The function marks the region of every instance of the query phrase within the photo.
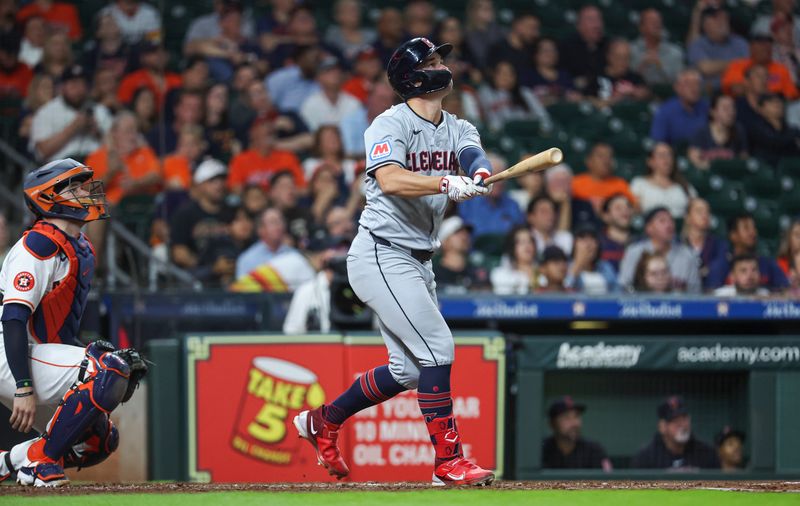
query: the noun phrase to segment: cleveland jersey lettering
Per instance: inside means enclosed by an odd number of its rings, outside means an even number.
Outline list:
[[[393,107],[376,117],[365,133],[367,167],[366,190],[368,204],[361,216],[360,224],[389,241],[411,249],[430,250],[438,248],[438,229],[448,203],[448,195],[441,194],[409,199],[384,194],[374,177],[374,171],[385,165],[394,164],[419,174],[441,176],[458,174],[459,168],[458,155],[464,149],[471,146],[480,147],[480,138],[474,126],[442,110],[441,122],[436,125],[418,116],[404,103]]]

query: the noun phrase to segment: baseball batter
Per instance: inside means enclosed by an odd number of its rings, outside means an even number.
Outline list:
[[[86,222],[107,217],[102,183],[92,180],[93,171],[73,159],[55,160],[30,173],[24,181],[25,201],[37,218],[36,222],[10,250],[0,269],[0,294],[2,298],[2,335],[0,339],[0,401],[12,411],[10,422],[13,429],[26,433],[34,427],[42,435],[0,452],[0,482],[15,473],[19,484],[52,487],[67,484],[64,467],[87,467],[101,462],[118,447],[118,431],[107,415],[120,403],[129,399],[148,368],[134,349],[116,350],[110,343],[98,341],[85,347],[78,342],[78,332],[95,266],[94,250],[80,229]]]
[[[389,109],[377,117],[365,133],[367,204],[361,216],[359,232],[352,244],[347,260],[349,281],[357,296],[371,307],[379,317],[381,332],[389,352],[389,364],[367,371],[349,389],[328,405],[298,415],[294,422],[299,434],[314,446],[319,462],[333,475],[341,479],[350,473],[337,445],[338,429],[346,419],[361,410],[384,401],[408,389],[417,389],[419,405],[429,431],[436,455],[432,480],[434,485],[482,485],[491,483],[495,476],[463,457],[457,425],[452,412],[450,373],[454,355],[454,343],[450,330],[438,309],[431,257],[438,246],[437,233],[449,200],[460,202],[486,193],[488,189],[481,183],[491,172],[476,129],[472,125],[442,110],[442,100],[452,89],[452,74],[442,61],[452,48],[449,44],[436,46],[425,38],[415,38],[404,43],[393,54],[387,70],[390,83],[405,102]],[[457,175],[460,168],[472,177]]]

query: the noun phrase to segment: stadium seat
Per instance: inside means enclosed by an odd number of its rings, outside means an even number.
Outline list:
[[[757,173],[745,176],[742,180],[747,194],[760,199],[776,199],[780,193],[780,182],[774,170],[765,165],[760,167]]]
[[[505,134],[521,140],[523,139],[532,138],[538,135],[540,128],[539,122],[535,120],[512,120],[505,123],[503,130]]]
[[[149,242],[151,230],[150,229],[152,221],[155,197],[151,195],[131,195],[123,198],[114,210],[114,217],[145,242]]]
[[[800,214],[800,186],[795,181],[795,180],[784,178],[780,189],[780,193],[777,199],[780,213],[792,216]]]
[[[780,215],[778,205],[776,202],[769,200],[764,200],[758,199],[755,209],[751,210],[759,232],[760,236],[766,238],[776,238],[780,236],[781,229],[780,222]]]
[[[781,159],[778,165],[778,171],[781,176],[787,176],[792,177],[796,179],[800,179],[800,157],[788,157]]]
[[[712,177],[710,181],[711,191],[705,196],[714,213],[727,217],[742,211],[744,207],[743,198],[743,184],[716,177]]]
[[[711,186],[710,181],[711,175],[709,171],[690,166],[683,174],[691,186],[697,191],[700,196],[705,197],[711,192]]]
[[[473,238],[473,249],[482,252],[488,256],[494,256],[498,257],[502,255],[505,242],[505,234],[486,234]]]
[[[749,159],[730,159],[726,160],[720,159],[712,161],[710,167],[711,173],[719,175],[727,179],[736,180],[742,180],[750,176],[760,174],[761,169],[768,170],[770,169],[763,164],[759,163],[757,159],[751,158]]]

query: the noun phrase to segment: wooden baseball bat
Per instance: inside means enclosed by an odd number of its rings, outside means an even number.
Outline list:
[[[559,164],[563,161],[563,154],[560,149],[554,147],[541,152],[521,161],[505,170],[496,174],[490,176],[483,183],[487,185],[497,181],[518,177],[530,172],[538,172]]]

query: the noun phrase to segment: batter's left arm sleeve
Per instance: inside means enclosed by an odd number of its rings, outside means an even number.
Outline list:
[[[480,167],[488,168],[491,172],[491,167],[486,160],[486,156],[481,144],[480,137],[476,128],[471,124],[464,120],[458,120],[459,133],[457,139],[456,154],[462,169],[471,176],[473,176],[474,170]],[[475,157],[482,156],[486,165],[474,165]],[[471,151],[474,155],[467,153],[464,159],[465,151]]]
[[[28,337],[26,329],[26,325],[31,315],[31,311],[28,306],[18,303],[3,303],[2,322],[3,336],[7,363],[18,388],[32,385],[32,377],[28,355]]]
[[[492,168],[483,149],[475,146],[468,146],[459,153],[459,163],[465,173],[472,177],[474,176],[477,169],[482,168],[488,169],[491,174]]]

